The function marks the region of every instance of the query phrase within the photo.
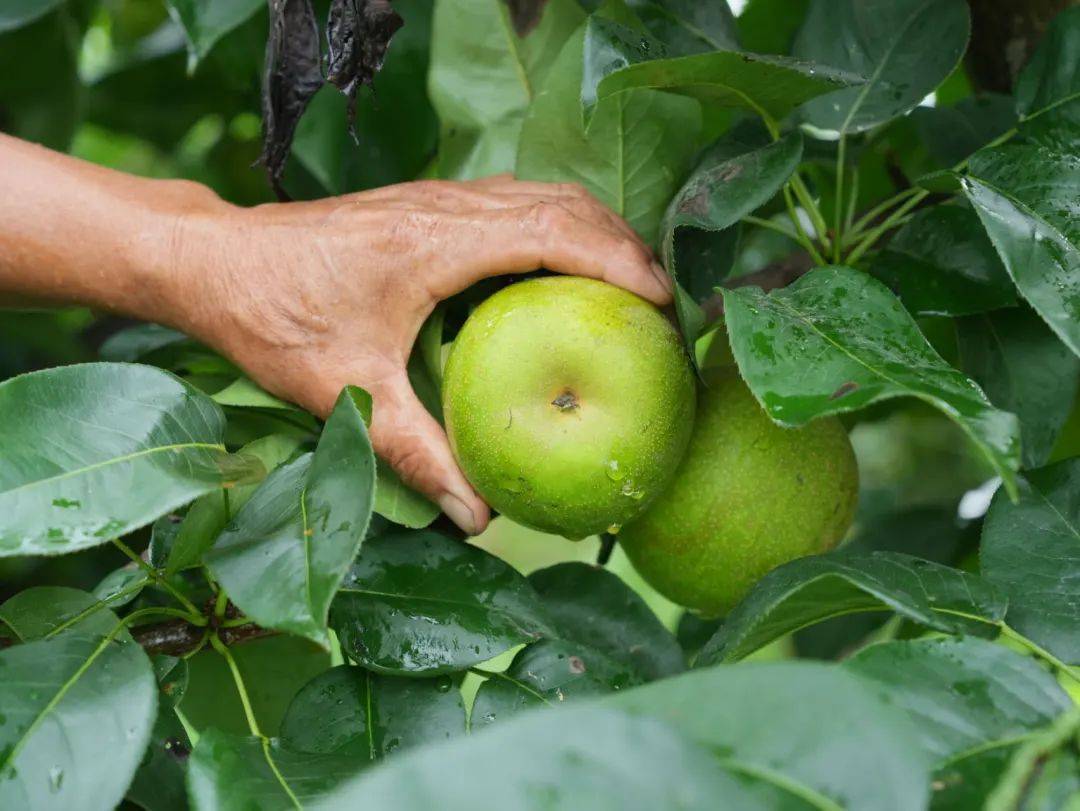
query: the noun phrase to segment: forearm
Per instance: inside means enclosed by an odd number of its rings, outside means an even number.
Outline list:
[[[0,303],[77,304],[184,328],[183,310],[177,300],[198,294],[192,280],[178,279],[179,269],[192,267],[182,254],[192,249],[191,233],[211,228],[226,205],[209,190],[195,183],[144,179],[109,170],[0,134]]]

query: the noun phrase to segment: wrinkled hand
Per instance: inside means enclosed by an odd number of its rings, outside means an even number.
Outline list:
[[[407,483],[433,500],[468,534],[483,531],[490,512],[458,469],[441,426],[428,414],[410,387],[405,368],[420,327],[438,302],[487,277],[546,269],[606,280],[661,305],[671,301],[668,277],[630,227],[578,186],[517,181],[501,176],[473,182],[418,181],[327,200],[236,209],[207,220],[188,220],[178,226],[178,262],[199,267],[201,294],[193,301],[184,328],[221,351],[266,389],[325,418],[345,384],[361,386],[373,396],[372,440],[376,450]],[[191,278],[188,267],[176,269],[176,275]]]

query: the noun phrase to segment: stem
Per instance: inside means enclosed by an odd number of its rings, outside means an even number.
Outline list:
[[[822,266],[828,264],[824,259],[805,232],[799,219],[789,186],[786,184],[783,190],[783,194],[789,215],[798,236],[796,241],[808,252],[818,266]]]
[[[160,575],[160,573],[122,541],[118,539],[113,539],[112,543],[141,568],[158,585],[167,591],[194,616],[199,618],[200,622],[193,622],[193,624],[205,624],[205,620],[198,609],[186,596]]]
[[[219,625],[221,625],[226,613],[228,604],[228,599],[224,588],[219,588],[216,596],[214,608],[214,615],[217,620]]]
[[[742,221],[748,224],[770,230],[783,235],[793,241],[799,243],[799,237],[794,231],[780,224],[773,221],[750,215],[742,217]]]
[[[190,722],[178,706],[174,706],[173,711],[186,733],[193,748],[197,746],[200,736],[198,732]]]
[[[859,188],[859,171],[857,165],[853,167],[852,174],[851,190],[844,222],[844,233],[846,234],[852,228],[858,196]]]
[[[841,133],[838,145],[836,165],[836,187],[834,207],[834,234],[833,257],[834,262],[839,264],[841,257],[841,246],[843,241],[842,212],[844,208],[844,174],[846,155],[846,135]]]
[[[856,222],[852,228],[853,232],[846,235],[845,243],[852,243],[863,235],[865,229],[875,219],[884,212],[913,194],[918,193],[919,189],[915,187],[911,187],[890,197],[873,207]]]
[[[1038,657],[1043,659],[1080,685],[1080,668],[1070,666],[1034,642],[1002,622],[1000,626],[1002,635],[1026,648]]]
[[[228,649],[215,634],[210,637],[210,643],[217,652],[225,658],[233,677],[245,714],[249,729],[252,735],[262,738],[263,736],[260,730],[241,674],[233,656]]]
[[[789,181],[796,197],[812,221],[818,236],[826,252],[831,251],[831,241],[828,235],[828,229],[824,217],[797,170]]]
[[[902,205],[890,214],[880,225],[871,229],[848,256],[847,262],[853,264],[872,247],[885,232],[896,226],[903,217],[931,193],[925,190],[919,190],[915,195],[911,197]]]

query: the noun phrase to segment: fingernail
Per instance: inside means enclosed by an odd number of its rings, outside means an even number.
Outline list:
[[[672,283],[669,275],[662,265],[654,259],[651,264],[651,268],[654,274],[660,282],[662,286],[669,294],[673,292]]]
[[[476,535],[478,529],[475,517],[470,509],[463,500],[449,492],[439,498],[439,505],[445,514],[468,535]]]

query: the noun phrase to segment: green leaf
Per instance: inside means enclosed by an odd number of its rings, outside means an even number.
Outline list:
[[[711,148],[690,177],[669,204],[660,226],[660,251],[665,266],[675,282],[675,306],[685,340],[691,347],[701,332],[706,321],[699,304],[711,295],[730,271],[734,260],[733,246],[725,261],[717,261],[716,253],[724,254],[724,240],[737,242],[738,234],[729,230],[742,218],[768,202],[780,189],[795,170],[802,157],[802,136],[795,132],[774,143],[764,145],[736,133],[723,139]],[[688,243],[684,229],[713,233],[693,235],[694,239]]]
[[[581,647],[598,651],[630,668],[646,681],[673,675],[684,670],[683,654],[675,638],[641,597],[616,575],[604,568],[577,562],[567,562],[536,571],[529,576],[529,581],[541,598],[555,632],[560,640]]]
[[[749,110],[763,116],[773,125],[802,103],[821,95],[858,83],[858,77],[810,63],[783,57],[721,49],[689,56],[667,58],[664,44],[614,21],[593,15],[587,22],[584,37],[584,67],[581,84],[581,100],[584,118],[590,129],[598,104],[608,98],[633,89],[649,88],[687,95],[711,107],[728,107]]]
[[[739,38],[746,50],[760,53],[789,54],[794,38],[802,24],[809,6],[809,0],[748,0],[738,18],[737,23]]]
[[[211,400],[170,374],[149,367],[121,364],[99,363],[63,367],[27,374],[0,384],[0,440],[6,461],[0,470],[0,556],[66,553],[98,545],[132,531],[204,493],[220,487],[227,479],[226,453],[222,441],[225,417]],[[126,494],[120,499],[98,497],[100,493]]]
[[[397,524],[414,529],[421,529],[430,525],[441,512],[438,506],[404,483],[394,469],[382,460],[376,459],[376,489],[374,507],[375,513]],[[366,425],[370,426],[372,414],[372,400],[370,394],[356,387],[352,389],[354,399]]]
[[[150,323],[132,325],[120,330],[106,339],[99,349],[99,353],[103,360],[114,362],[135,362],[160,349],[182,343],[186,344],[191,342],[184,334],[173,329]]]
[[[21,591],[0,605],[0,620],[8,626],[21,641],[38,640],[70,628],[86,636],[105,636],[118,624],[115,615],[107,609],[106,604],[85,591],[62,586],[38,586]]]
[[[0,33],[19,28],[43,16],[61,4],[62,0],[8,0],[0,11]]]
[[[506,671],[492,673],[478,690],[471,712],[470,725],[474,730],[500,722],[529,708],[558,706],[566,701],[607,694],[644,683],[645,679],[629,664],[611,657],[598,649],[562,640],[542,640],[519,651]]]
[[[300,689],[318,675],[331,667],[330,653],[301,636],[279,635],[246,641],[231,648],[232,655],[245,682],[253,710],[261,729],[277,730],[291,702]],[[182,711],[193,728],[201,731],[211,727],[228,732],[247,734],[249,729],[229,665],[216,651],[205,649],[188,660],[190,673],[189,680],[180,705]]]
[[[920,137],[939,166],[943,168],[956,165],[1016,125],[1017,117],[1012,97],[999,94],[985,94],[966,97],[953,106],[920,106],[911,112],[910,117]]]
[[[211,398],[220,405],[247,408],[264,408],[290,410],[296,410],[293,406],[269,394],[247,377],[240,377],[225,388],[212,395]]]
[[[346,654],[360,665],[387,674],[433,674],[458,671],[487,660],[519,644],[534,641],[551,633],[538,597],[526,580],[501,560],[481,550],[431,531],[393,532],[369,540],[334,600],[331,623]]]
[[[993,642],[972,638],[938,638],[870,645],[844,663],[844,668],[881,684],[886,694],[915,720],[922,746],[940,765],[949,765],[992,748],[1011,746],[1024,737],[1047,726],[1074,705],[1054,678],[1033,659]]]
[[[354,756],[297,752],[276,739],[238,735],[211,728],[202,733],[188,764],[188,788],[193,808],[223,811],[247,811],[256,807],[261,811],[294,811],[318,800],[359,769],[360,765]]]
[[[1008,624],[1069,664],[1080,664],[1080,603],[1076,599],[1076,583],[1080,575],[1080,457],[1052,465],[1023,473],[1020,479],[1020,499],[1014,504],[998,493],[991,504],[984,526],[980,559],[983,576],[1001,590],[1009,599]]]
[[[781,424],[800,426],[819,416],[855,410],[892,397],[913,396],[936,407],[959,424],[1002,477],[1009,492],[1015,492],[1015,471],[1019,464],[1019,427],[1015,416],[995,409],[972,381],[945,363],[929,344],[901,303],[880,282],[847,267],[824,267],[805,275],[792,285],[767,295],[755,287],[724,291],[725,312],[732,348],[744,379],[770,416]]]
[[[403,811],[475,811],[478,807],[519,811],[617,811],[623,809],[667,809],[675,798],[684,811],[714,811],[718,806],[756,811],[781,807],[780,792],[765,792],[724,770],[707,749],[684,739],[665,725],[650,718],[630,718],[614,710],[590,706],[558,713],[529,714],[462,741],[422,748],[354,778],[325,800],[320,807],[328,809],[362,808],[375,797],[382,807]]]
[[[144,571],[134,563],[129,563],[113,571],[99,582],[92,591],[95,597],[113,608],[119,608],[132,602],[138,597],[144,587],[150,583],[149,579]]]
[[[568,39],[525,117],[517,153],[516,174],[520,179],[580,183],[616,213],[622,215],[648,243],[654,240],[663,211],[691,164],[701,127],[701,108],[694,100],[652,91],[621,93],[598,104],[587,132],[582,121],[580,96],[585,26]]]
[[[969,11],[964,0],[814,0],[794,46],[794,55],[865,77],[866,83],[810,101],[804,108],[804,119],[816,127],[845,134],[861,132],[886,122],[914,108],[953,71],[966,50],[970,31]]]
[[[930,760],[918,745],[917,730],[902,710],[891,704],[877,685],[839,667],[807,662],[786,662],[700,670],[652,683],[603,700],[600,704],[659,719],[717,754],[722,765],[748,779],[783,788],[788,805],[770,807],[790,807],[792,794],[803,802],[795,806],[821,809],[860,808],[890,811],[925,809],[928,798]],[[575,709],[549,714],[568,723]],[[741,808],[739,804],[721,806]]]
[[[970,175],[962,180],[964,192],[974,207],[1019,291],[1057,334],[1076,354],[1080,355],[1080,158],[1074,154],[1056,153],[1035,145],[1012,145],[978,152],[969,163]]]
[[[504,0],[437,0],[435,5],[428,91],[442,126],[439,150],[439,175],[456,179],[475,178],[512,170],[523,119],[568,36],[580,25],[585,15],[572,0],[550,0],[537,27],[522,40],[515,35]]]
[[[939,205],[919,212],[888,242],[887,246],[873,261],[871,272],[894,291],[912,315],[966,315],[1011,306],[1016,303],[1015,289],[999,257],[975,213],[969,209],[948,205]]]
[[[1061,717],[1050,729],[1019,747],[1006,768],[997,787],[987,800],[985,807],[988,811],[1008,811],[1019,808],[1045,810],[1074,808],[1080,792],[1080,745],[1076,740],[1080,732],[1080,708],[1074,708],[1070,713]]]
[[[1015,94],[1017,108],[1022,120],[1020,131],[1028,140],[1074,155],[1080,143],[1080,73],[1076,69],[1080,54],[1080,10],[1074,7],[1064,10],[1050,22],[1038,46],[1018,77]]]
[[[418,177],[432,161],[437,149],[439,124],[427,92],[429,50],[432,40],[432,0],[394,0],[393,9],[404,19],[404,25],[391,39],[382,67],[372,81],[372,92],[359,94],[356,99],[356,130],[360,135],[359,141],[353,140],[345,124],[350,101],[334,87],[327,85],[318,92],[298,125],[293,145],[293,154],[329,194],[341,194],[409,181]]]
[[[118,625],[114,614],[103,611],[111,620],[108,636],[86,634],[87,626],[67,631],[52,638],[31,641],[0,651],[0,807],[11,808],[111,809],[120,802],[144,754],[157,708],[157,689],[152,668],[145,654]]]
[[[856,554],[843,552],[794,560],[768,573],[727,617],[715,636],[705,645],[694,664],[698,667],[739,660],[781,636],[825,619],[861,611],[892,611],[925,627],[948,633],[978,632],[980,623],[995,627],[1005,617],[1006,601],[986,581],[965,572],[899,553],[881,552]]]
[[[373,673],[358,667],[342,665],[322,673],[302,688],[291,703],[282,721],[280,735],[282,743],[298,751],[348,755],[358,764],[378,761],[391,753],[423,744],[457,737],[466,733],[465,709],[458,685],[448,676],[426,679],[397,677]]]
[[[702,3],[697,0],[628,0],[627,4],[649,31],[666,45],[670,53],[677,55],[685,55],[716,50],[733,50],[739,47],[735,18],[726,1]]]
[[[364,423],[349,388],[344,389],[324,429],[314,455],[305,455],[273,472],[247,502],[203,558],[236,605],[256,623],[306,637],[322,645],[327,645],[326,619],[329,606],[361,544],[370,519],[375,493],[375,459]]]
[[[189,807],[186,789],[187,762],[192,747],[186,731],[171,707],[161,706],[150,737],[148,748],[127,792],[126,799],[147,811],[188,811]]]
[[[198,63],[223,36],[244,22],[264,5],[260,0],[166,0],[170,13],[182,26],[187,39],[189,58],[188,63],[189,71],[193,71]]]
[[[1025,308],[1014,308],[957,320],[957,333],[963,370],[980,385],[994,404],[1003,410],[1016,414],[1020,422],[1022,455],[1024,467],[1033,468],[1045,464],[1056,441],[1069,416],[1080,379],[1080,358],[1070,352],[1037,316]]]

